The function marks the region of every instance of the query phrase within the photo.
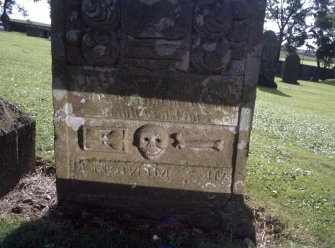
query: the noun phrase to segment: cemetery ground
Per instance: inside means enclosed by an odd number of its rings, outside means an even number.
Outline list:
[[[249,158],[247,170],[246,201],[255,214],[257,237],[260,247],[335,247],[335,161],[335,109],[334,105],[335,81],[316,83],[299,81],[300,85],[292,85],[283,83],[277,78],[278,90],[258,87]],[[14,103],[37,121],[37,171],[23,178],[14,190],[0,199],[0,247],[236,247],[227,243],[227,237],[223,240],[222,234],[218,231],[209,231],[176,223],[173,219],[162,222],[151,221],[112,211],[90,210],[73,206],[64,206],[56,207],[55,184],[53,161],[53,143],[50,41],[14,33],[0,32],[0,96]]]

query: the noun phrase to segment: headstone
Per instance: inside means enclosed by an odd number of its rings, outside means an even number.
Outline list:
[[[5,13],[3,13],[0,18],[1,21],[3,25],[5,31],[9,31],[10,24],[10,20],[9,16]]]
[[[262,54],[260,64],[260,70],[258,82],[258,85],[266,87],[275,88],[277,88],[277,84],[274,82],[277,62],[276,53],[277,55],[278,45],[278,40],[275,33],[272,31],[266,31],[263,35],[262,50]]]
[[[19,110],[17,107],[5,100],[0,99],[0,197],[9,191],[12,187],[13,188],[23,174],[34,170],[35,166],[35,121]]]
[[[61,1],[55,0],[52,4],[53,85],[55,136],[55,151],[57,174],[57,187],[59,200],[116,208],[154,218],[166,216],[176,216],[182,220],[215,229],[221,225],[229,229],[240,224],[233,214],[243,207],[243,190],[250,132],[259,67],[265,0],[100,0],[96,1],[84,0]],[[242,232],[243,228],[239,225],[238,230]]]
[[[282,76],[282,81],[288,83],[294,84],[298,84],[298,81],[300,73],[300,58],[296,52],[293,52],[287,56],[283,65]]]

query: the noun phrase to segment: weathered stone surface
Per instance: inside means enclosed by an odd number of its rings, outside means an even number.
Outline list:
[[[263,35],[262,49],[262,53],[260,65],[260,70],[258,82],[258,85],[273,88],[277,88],[277,84],[274,82],[277,62],[276,53],[277,55],[278,44],[278,40],[275,33],[272,31],[266,31]]]
[[[53,23],[53,91],[55,112],[54,119],[56,136],[55,143],[58,194],[60,201],[70,201],[117,208],[156,218],[169,215],[175,215],[186,221],[213,228],[222,226],[235,232],[246,230],[241,223],[251,224],[243,202],[244,176],[259,67],[265,0],[156,0],[68,1],[54,0],[52,9]]]
[[[17,107],[5,100],[0,99],[0,197],[13,187],[24,173],[34,170],[35,166],[35,121],[30,118],[25,114],[20,111]]]
[[[293,52],[294,53],[289,54],[285,60],[285,62],[283,65],[282,76],[282,80],[287,83],[298,84],[298,82],[300,71],[300,58],[297,53]]]

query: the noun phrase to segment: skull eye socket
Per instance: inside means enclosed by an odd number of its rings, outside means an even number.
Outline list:
[[[147,136],[145,139],[144,137],[144,141],[148,142],[150,140]]]
[[[157,138],[156,137],[156,142],[159,143],[161,142],[161,139]]]

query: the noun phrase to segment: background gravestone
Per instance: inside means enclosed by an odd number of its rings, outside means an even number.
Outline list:
[[[300,58],[296,52],[292,52],[294,53],[289,54],[285,60],[284,65],[283,63],[282,77],[282,81],[288,83],[294,84],[298,84],[298,82],[300,71]]]
[[[54,0],[52,4],[53,96],[54,100],[55,148],[57,175],[57,191],[60,202],[68,201],[116,208],[154,218],[161,218],[165,216],[175,216],[185,221],[210,228],[222,227],[234,233],[250,233],[250,216],[243,203],[244,177],[258,74],[265,6],[265,0],[126,0],[70,1]]]
[[[24,173],[34,170],[35,166],[35,122],[15,106],[7,101],[0,98],[0,196],[4,195],[9,190],[14,187]]]
[[[0,18],[1,21],[3,25],[5,31],[9,31],[10,24],[10,20],[9,16],[5,13],[3,13]]]
[[[275,88],[277,88],[277,84],[274,82],[277,63],[276,57],[278,46],[278,40],[275,33],[272,31],[268,31],[264,32],[263,37],[262,54],[260,64],[260,70],[258,82],[258,85],[266,87]]]

